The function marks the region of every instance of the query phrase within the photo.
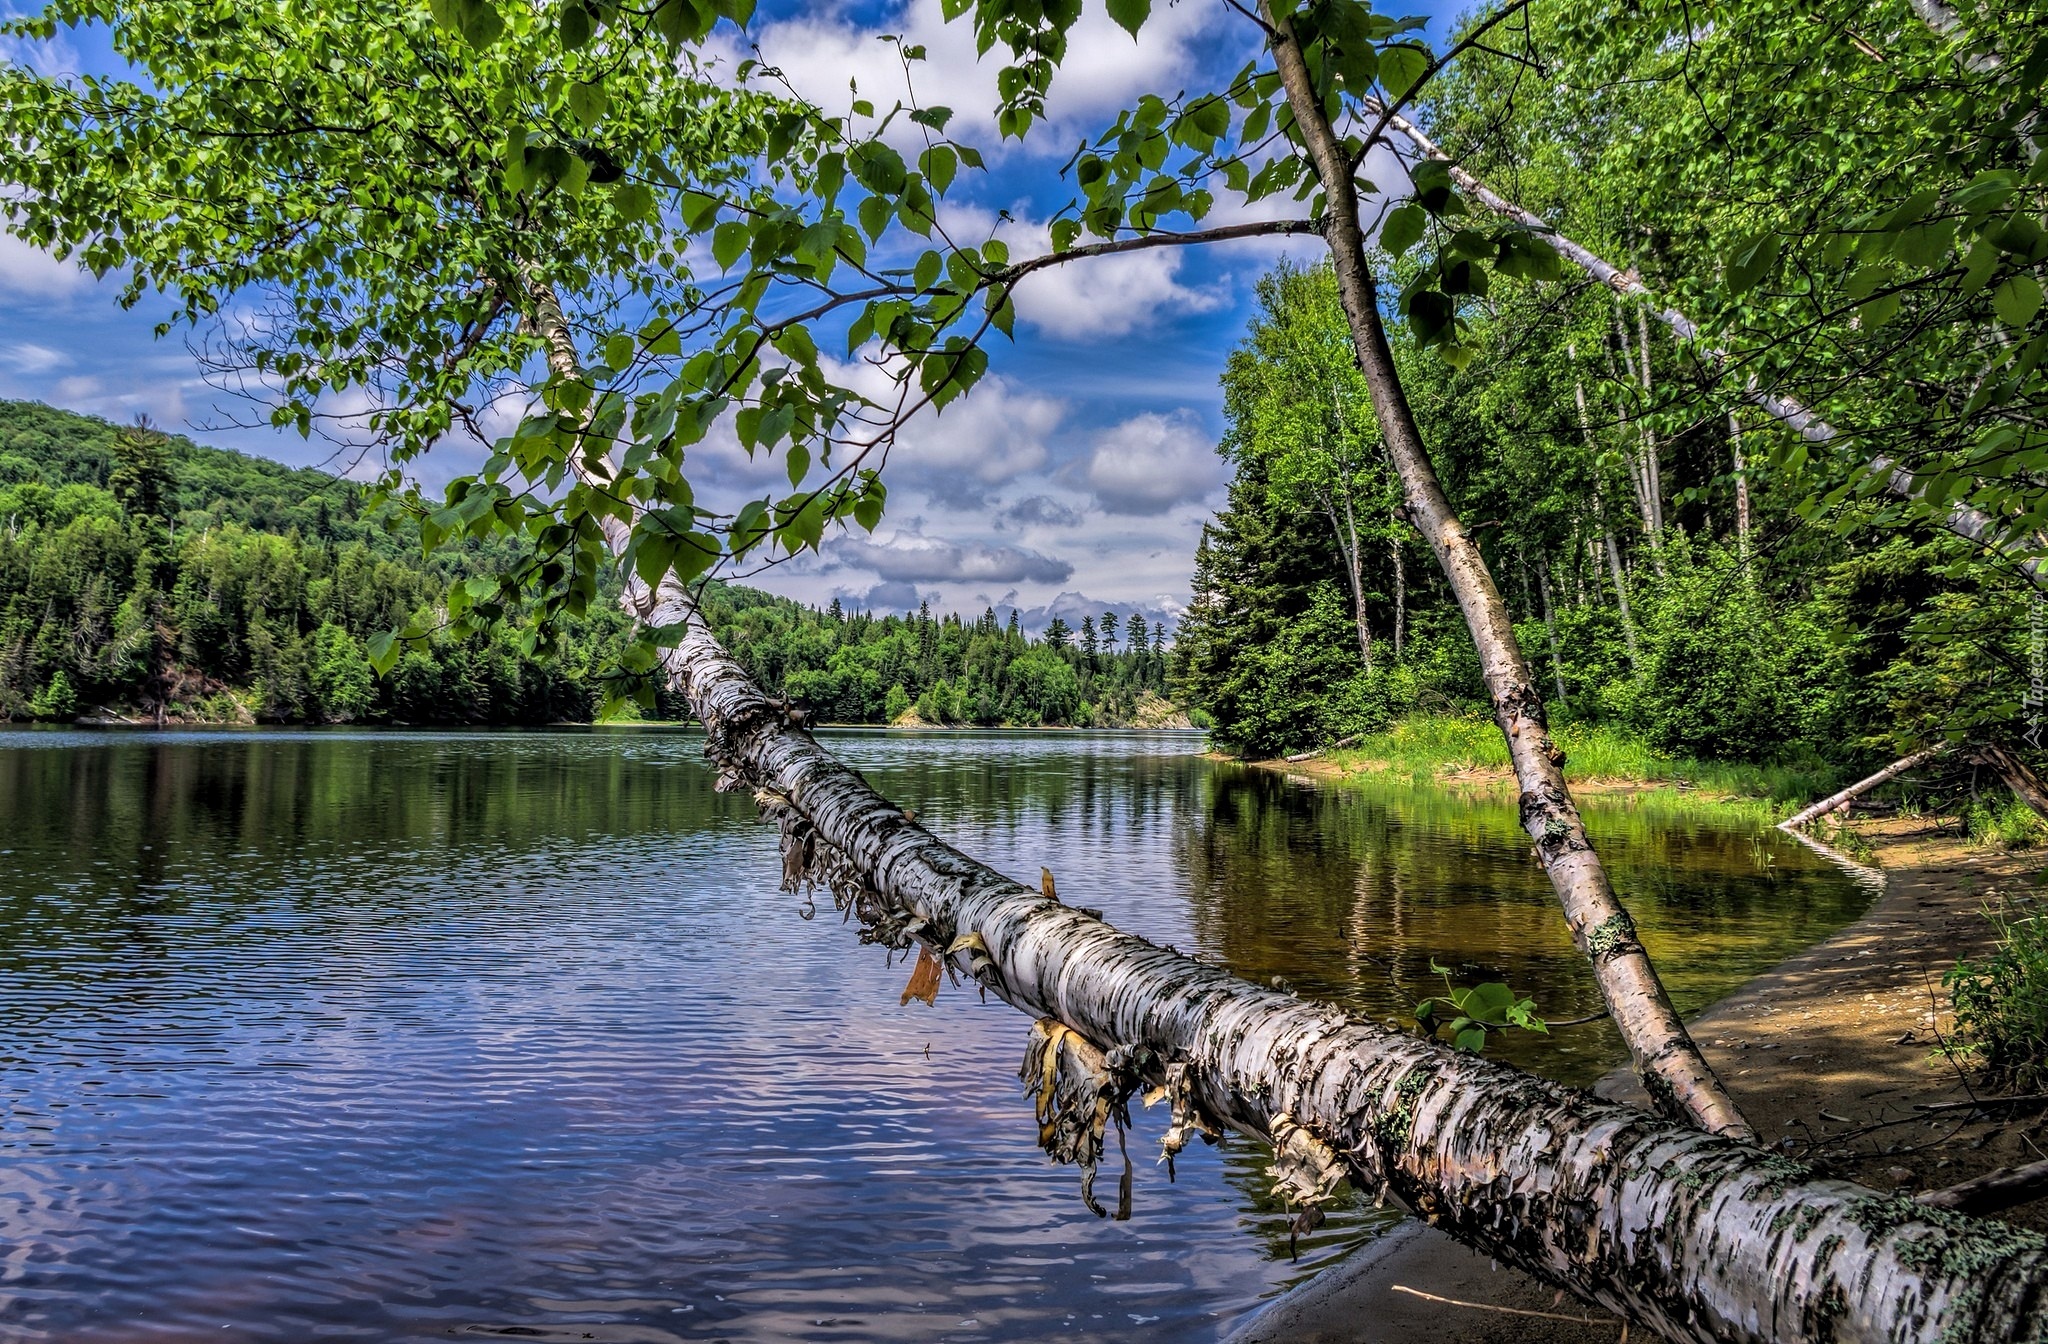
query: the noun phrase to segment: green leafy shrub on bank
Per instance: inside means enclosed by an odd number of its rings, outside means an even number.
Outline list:
[[[2028,897],[1986,910],[1999,936],[1997,948],[1985,959],[1962,961],[1943,978],[1956,1010],[1956,1037],[1949,1049],[1981,1074],[1986,1083],[2011,1095],[2048,1091],[2048,903]]]

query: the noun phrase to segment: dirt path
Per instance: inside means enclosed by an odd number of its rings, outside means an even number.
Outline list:
[[[2029,890],[2042,878],[2048,855],[1997,853],[1967,846],[1943,818],[1858,823],[1886,876],[1886,891],[1862,919],[1721,1000],[1692,1023],[1706,1054],[1764,1140],[1872,1187],[1909,1191],[1950,1185],[1982,1172],[2048,1156],[2048,1118],[2034,1116],[2014,1124],[1964,1123],[1914,1107],[1968,1099],[1964,1079],[1934,1050],[1952,1023],[1940,978],[1959,958],[1980,955],[1992,941],[1981,907],[2001,893]],[[1621,1338],[1620,1320],[1585,1308],[1514,1270],[1494,1270],[1489,1261],[1419,1223],[1412,1223],[1271,1305],[1233,1336],[1231,1344],[1397,1344],[1455,1339],[1461,1344],[1575,1344]],[[1623,1073],[1600,1084],[1605,1095],[1641,1102],[1634,1078]],[[2042,1204],[2014,1217],[2036,1227],[2048,1224]]]

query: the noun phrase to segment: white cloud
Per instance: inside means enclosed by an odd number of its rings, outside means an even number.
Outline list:
[[[31,376],[47,373],[73,363],[71,356],[64,352],[50,347],[28,342],[0,345],[0,360],[20,374]]]
[[[1159,248],[1047,268],[1025,278],[1014,291],[1019,319],[1059,339],[1086,340],[1125,335],[1152,324],[1162,312],[1205,312],[1221,307],[1229,300],[1224,289],[1195,289],[1178,279],[1185,254],[1178,248]],[[1017,261],[1051,251],[1049,225],[1006,221],[995,230]]]
[[[0,232],[0,288],[26,297],[49,299],[65,298],[92,285],[95,281],[90,274],[73,263],[59,261],[43,250],[10,233]]]
[[[1060,583],[1072,576],[1073,566],[1064,560],[1021,548],[970,541],[960,542],[917,535],[899,535],[884,544],[849,537],[834,546],[828,556],[829,563],[870,570],[886,581],[917,582],[954,581],[976,583]]]
[[[1156,516],[1177,504],[1205,499],[1222,483],[1224,473],[1212,441],[1193,417],[1181,411],[1168,415],[1147,412],[1100,433],[1083,474],[1105,513]]]
[[[909,0],[872,25],[854,23],[842,14],[811,14],[766,26],[753,36],[763,60],[782,72],[793,89],[833,113],[845,113],[853,100],[850,83],[882,113],[914,92],[918,105],[949,107],[956,113],[948,132],[996,148],[997,75],[1010,58],[1000,43],[984,57],[977,53],[971,19],[944,22],[939,0]],[[1157,7],[1138,41],[1114,25],[1105,11],[1090,5],[1069,35],[1068,53],[1047,100],[1047,125],[1033,128],[1032,141],[1063,154],[1073,133],[1093,129],[1144,91],[1175,92],[1193,73],[1215,12],[1191,3]],[[883,34],[901,35],[904,46],[925,48],[926,60],[910,63],[907,78],[898,45],[880,40]],[[919,129],[901,117],[890,130],[900,145],[921,142]]]
[[[902,426],[888,452],[885,479],[891,488],[920,490],[942,505],[963,510],[986,505],[989,491],[1048,464],[1049,445],[1069,410],[1063,401],[1028,389],[1001,375],[988,375],[964,396],[940,410],[924,409]],[[717,492],[737,490],[749,494],[786,484],[781,453],[749,457],[738,441],[728,414],[690,454],[694,463],[711,468],[708,477],[696,483]],[[844,364],[828,358],[821,362],[824,376],[885,406],[895,406],[899,392],[886,370],[863,358]],[[861,440],[866,432],[850,426],[847,437]],[[834,463],[840,462],[844,448],[835,450]]]

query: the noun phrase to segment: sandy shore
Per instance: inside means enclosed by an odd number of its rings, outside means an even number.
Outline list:
[[[1862,919],[1737,990],[1694,1020],[1694,1034],[1758,1132],[1792,1154],[1879,1189],[1939,1188],[1993,1169],[2048,1156],[2048,1116],[2008,1125],[1929,1117],[1915,1105],[1966,1100],[1964,1081],[1935,1048],[1952,1023],[1940,978],[1957,960],[1989,949],[1992,931],[1980,911],[1988,898],[2031,887],[2048,855],[2000,853],[1968,846],[1945,818],[1858,823],[1887,879],[1884,892]],[[1398,1344],[1455,1339],[1461,1344],[1572,1344],[1621,1338],[1621,1321],[1559,1294],[1518,1271],[1502,1269],[1420,1223],[1412,1222],[1262,1310],[1232,1337],[1232,1344]],[[1621,1099],[1642,1099],[1633,1076],[1612,1074],[1598,1090]],[[2044,1226],[2043,1205],[2016,1212],[2013,1220]],[[1307,774],[1316,761],[1284,767]]]

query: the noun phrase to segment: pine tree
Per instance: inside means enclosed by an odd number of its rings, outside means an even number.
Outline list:
[[[1104,651],[1113,652],[1117,641],[1119,620],[1117,614],[1111,610],[1105,610],[1101,615],[1098,626]]]
[[[1062,618],[1055,616],[1047,627],[1043,638],[1046,646],[1056,650],[1065,650],[1072,635],[1071,629]]]
[[[1099,647],[1096,627],[1093,618],[1084,616],[1080,637],[1080,648],[1087,657],[1091,666],[1093,666]]]
[[[844,622],[844,612],[841,599],[835,595],[828,608],[827,615],[836,623]]]
[[[114,441],[115,464],[107,478],[107,488],[127,513],[140,518],[156,518],[164,516],[174,485],[167,454],[168,436],[157,430],[146,415],[138,415],[133,425],[119,434]]]

